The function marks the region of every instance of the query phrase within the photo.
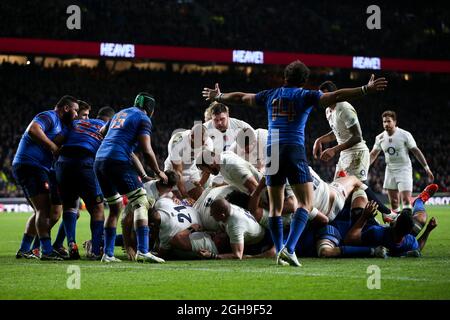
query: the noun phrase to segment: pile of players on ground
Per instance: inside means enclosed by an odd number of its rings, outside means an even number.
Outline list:
[[[49,260],[79,259],[80,255],[75,237],[76,222],[79,215],[79,196],[83,199],[90,214],[92,238],[84,242],[87,258],[111,263],[120,261],[114,254],[114,247],[121,246],[129,259],[161,263],[168,259],[233,259],[275,257],[276,253],[270,232],[269,201],[263,172],[268,169],[264,162],[268,133],[266,129],[254,129],[245,122],[229,117],[228,107],[215,101],[205,112],[205,122],[196,124],[189,130],[175,131],[170,140],[164,171],[155,170],[160,179],[149,179],[137,157],[133,156],[133,162],[143,184],[143,189],[136,188],[137,192],[127,194],[128,204],[119,196],[102,198],[102,193],[117,194],[117,190],[105,190],[98,173],[103,171],[94,162],[86,163],[83,159],[92,155],[88,148],[99,148],[107,127],[120,128],[124,110],[115,115],[112,110],[101,109],[97,119],[88,119],[87,114],[90,109],[84,102],[67,100],[62,105],[79,105],[78,117],[60,139],[52,137],[56,144],[62,145],[58,152],[59,157],[54,166],[56,180],[50,180],[50,190],[57,186],[62,205],[63,221],[52,246],[53,252],[43,254],[39,246],[45,247],[28,224],[21,247],[16,256],[22,258]],[[324,182],[313,169],[309,168],[314,187],[314,201],[308,222],[296,246],[297,256],[320,257],[367,257],[410,256],[419,257],[430,233],[437,225],[433,217],[428,224],[424,204],[436,190],[436,185],[431,185],[418,196],[411,206],[395,213],[384,206],[360,179],[341,169],[332,183]],[[285,239],[289,233],[292,214],[297,207],[297,199],[288,183],[285,188],[282,215]],[[16,160],[17,180],[28,193],[30,202],[36,207],[37,194],[23,173],[25,166],[19,167]],[[50,213],[50,229],[58,220],[61,214],[61,205],[52,194]],[[137,96],[134,106],[125,110],[129,113],[142,111],[140,107],[148,97]],[[49,119],[38,115],[33,121],[44,130]],[[153,253],[150,258],[140,258],[136,253],[148,249]],[[105,220],[103,199],[110,206],[110,215]],[[117,222],[122,224],[122,235],[115,235]],[[84,149],[83,140],[97,141]],[[378,214],[386,224],[382,225],[374,217]],[[148,202],[138,203],[144,194]],[[62,246],[66,236],[68,251]],[[105,171],[109,178],[117,173]],[[102,151],[95,150],[97,159]],[[132,178],[124,183],[133,184]],[[143,239],[149,239],[148,243],[143,243]],[[29,219],[37,219],[36,214]],[[284,165],[281,158],[279,166]],[[122,174],[130,169],[124,168]],[[58,112],[58,106],[52,112]]]

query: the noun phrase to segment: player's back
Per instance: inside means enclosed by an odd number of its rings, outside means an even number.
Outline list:
[[[24,164],[31,165],[43,168],[47,170],[51,167],[53,161],[53,157],[51,152],[35,141],[33,140],[28,132],[29,126],[20,140],[13,162],[13,165],[18,164]],[[55,110],[50,110],[39,113],[31,120],[39,125],[48,139],[53,140],[64,128],[62,123]]]
[[[277,143],[282,144],[291,144],[304,145],[304,133],[305,125],[312,107],[318,105],[319,99],[322,93],[317,91],[294,87],[281,87],[276,89],[266,90],[258,93],[255,98],[258,105],[264,105],[268,113],[269,132],[268,145]]]
[[[244,243],[249,245],[257,243],[263,239],[265,234],[265,230],[255,219],[251,214],[251,213],[238,206],[231,204],[231,211],[230,215],[225,224],[225,229],[230,239],[230,243]]]
[[[318,174],[310,167],[309,168],[310,172],[313,182],[314,197],[313,206],[326,215],[328,213],[330,204],[330,190],[328,184],[322,180]]]
[[[202,225],[205,230],[212,231],[216,231],[220,229],[220,225],[210,214],[210,207],[213,201],[217,199],[223,199],[229,194],[234,191],[239,190],[232,186],[220,186],[222,187],[209,188],[205,189],[199,198],[198,198],[193,207],[197,210]]]
[[[100,130],[105,124],[104,120],[96,119],[88,119],[86,120],[78,120],[73,122],[73,126],[68,132],[62,151],[68,148],[79,148],[87,150],[90,154],[95,155],[97,151],[101,144],[103,137],[100,132]]]
[[[200,220],[197,211],[192,207],[176,204],[171,198],[160,198],[155,204],[154,208],[160,213],[161,221],[159,234],[160,246],[165,249],[171,248],[170,247],[169,241],[178,233],[186,229],[194,224],[200,224]]]
[[[96,159],[99,160],[111,159],[121,161],[129,161],[131,154],[137,146],[137,139],[139,135],[144,134],[150,135],[152,126],[151,121],[144,111],[136,107],[130,107],[115,114],[111,121],[107,134],[96,155]]]
[[[241,192],[248,193],[247,189],[245,188],[244,183],[248,178],[253,177],[258,181],[262,178],[262,174],[250,163],[246,161],[233,152],[231,151],[225,151],[220,154],[220,158],[221,164],[220,169],[220,173],[228,184],[232,185],[239,189]]]

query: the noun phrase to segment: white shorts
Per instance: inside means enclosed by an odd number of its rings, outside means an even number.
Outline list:
[[[345,171],[347,175],[353,175],[362,181],[366,181],[370,164],[370,155],[368,150],[360,150],[362,151],[346,152],[341,152],[340,157],[338,163],[336,167],[335,179],[338,178],[338,171]]]
[[[332,207],[328,215],[329,222],[333,221],[341,210],[343,209],[347,195],[345,193],[345,189],[341,184],[337,182],[334,182],[330,184],[330,188],[334,190],[336,195],[332,205]]]
[[[397,170],[390,170],[386,167],[384,183],[383,186],[384,189],[397,190],[401,192],[404,191],[412,191],[413,188],[412,169],[413,168],[409,167]]]

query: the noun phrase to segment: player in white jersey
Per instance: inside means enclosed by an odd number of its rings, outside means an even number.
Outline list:
[[[221,259],[243,259],[245,246],[257,245],[263,247],[267,245],[268,249],[272,249],[274,243],[271,243],[266,231],[255,219],[249,212],[237,206],[230,204],[226,199],[217,199],[211,205],[211,214],[215,220],[224,224],[226,233],[228,234],[232,253],[219,254],[216,258]],[[200,252],[203,253],[205,257],[208,257],[208,253],[203,250]],[[274,251],[272,250],[272,254],[274,255]]]
[[[365,142],[362,138],[362,133],[361,128],[356,111],[350,103],[346,102],[340,102],[326,108],[326,117],[332,130],[331,132],[316,139],[313,149],[313,154],[316,159],[319,158],[324,161],[330,161],[336,154],[340,154],[338,163],[336,167],[335,179],[340,176],[342,171],[349,175],[353,175],[357,177],[362,181],[366,181],[369,167],[369,150]],[[324,92],[332,92],[337,90],[336,86],[330,81],[326,81],[318,88]],[[337,140],[337,145],[322,152],[322,143],[328,143]]]
[[[177,204],[172,199],[166,198],[162,198],[156,202],[154,208],[154,212],[152,216],[152,221],[155,227],[158,227],[159,231],[159,248],[163,251],[167,251],[171,249],[171,239],[178,233],[193,226],[198,230],[200,225],[200,220],[197,212],[193,207]]]
[[[267,145],[268,134],[268,130],[259,128],[260,129],[252,130],[249,127],[244,129],[240,129],[236,137],[236,141],[231,145],[230,150],[238,155],[245,160],[249,162],[260,172],[264,173],[265,165],[265,156]]]
[[[223,199],[238,188],[229,185],[218,187],[205,189],[203,193],[195,203],[193,207],[196,209],[199,214],[200,221],[202,226],[204,230],[211,231],[217,231],[221,229],[221,227],[219,223],[211,217],[210,212],[210,207],[213,201],[219,199]]]
[[[431,182],[435,179],[423,154],[417,146],[415,141],[411,133],[396,126],[396,113],[393,111],[386,111],[382,114],[383,126],[385,131],[377,136],[372,150],[370,154],[370,163],[372,164],[381,152],[384,152],[386,164],[385,176],[383,188],[387,190],[389,197],[392,210],[399,212],[400,196],[402,200],[403,208],[411,208],[411,204],[410,199],[413,188],[412,171],[412,166],[409,154],[410,150],[425,170]]]
[[[214,151],[219,154],[220,152],[228,150],[236,139],[239,129],[245,128],[249,128],[253,129],[249,124],[243,121],[233,118],[229,117],[228,107],[221,103],[213,102],[211,109],[211,113],[212,119],[204,124],[208,131],[208,135],[213,139],[214,147]]]
[[[168,156],[164,163],[165,170],[171,169],[177,172],[180,177],[176,190],[179,192],[179,196],[183,198],[193,198],[195,201],[203,191],[202,185],[207,181],[208,177],[205,173],[202,177],[200,172],[195,165],[195,159],[202,150],[203,147],[213,149],[213,141],[208,137],[206,129],[202,124],[195,124],[191,130],[187,130],[175,133],[171,138],[168,145]]]
[[[168,179],[166,184],[161,180],[152,180],[148,181],[143,184],[144,189],[151,208],[155,205],[155,202],[164,197],[167,198],[174,198],[172,191],[176,184],[179,178],[178,174],[171,170],[166,170],[165,173]],[[121,221],[124,244],[124,249],[130,259],[133,260],[135,255],[136,243],[135,235],[133,231],[134,227],[133,225],[134,215],[130,205],[128,203],[123,212]]]
[[[221,174],[225,182],[226,183],[234,186],[241,191],[245,193],[250,194],[254,191],[262,175],[259,171],[249,163],[231,151],[225,151],[219,154],[207,149],[204,149],[201,154],[197,157],[196,162],[197,167],[201,170],[209,173],[215,175]]]

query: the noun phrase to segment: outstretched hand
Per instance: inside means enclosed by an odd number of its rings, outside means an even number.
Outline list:
[[[378,91],[384,91],[384,90],[387,86],[388,83],[386,79],[383,77],[375,79],[375,75],[373,73],[367,85],[368,92],[370,93],[374,93]]]
[[[368,219],[372,217],[375,217],[377,213],[378,205],[375,201],[371,200],[371,201],[367,203],[364,209],[363,214],[364,218]]]
[[[205,87],[202,92],[202,96],[206,99],[204,100],[211,102],[215,100],[221,93],[218,82],[217,84],[216,82],[214,89],[207,88]]]

